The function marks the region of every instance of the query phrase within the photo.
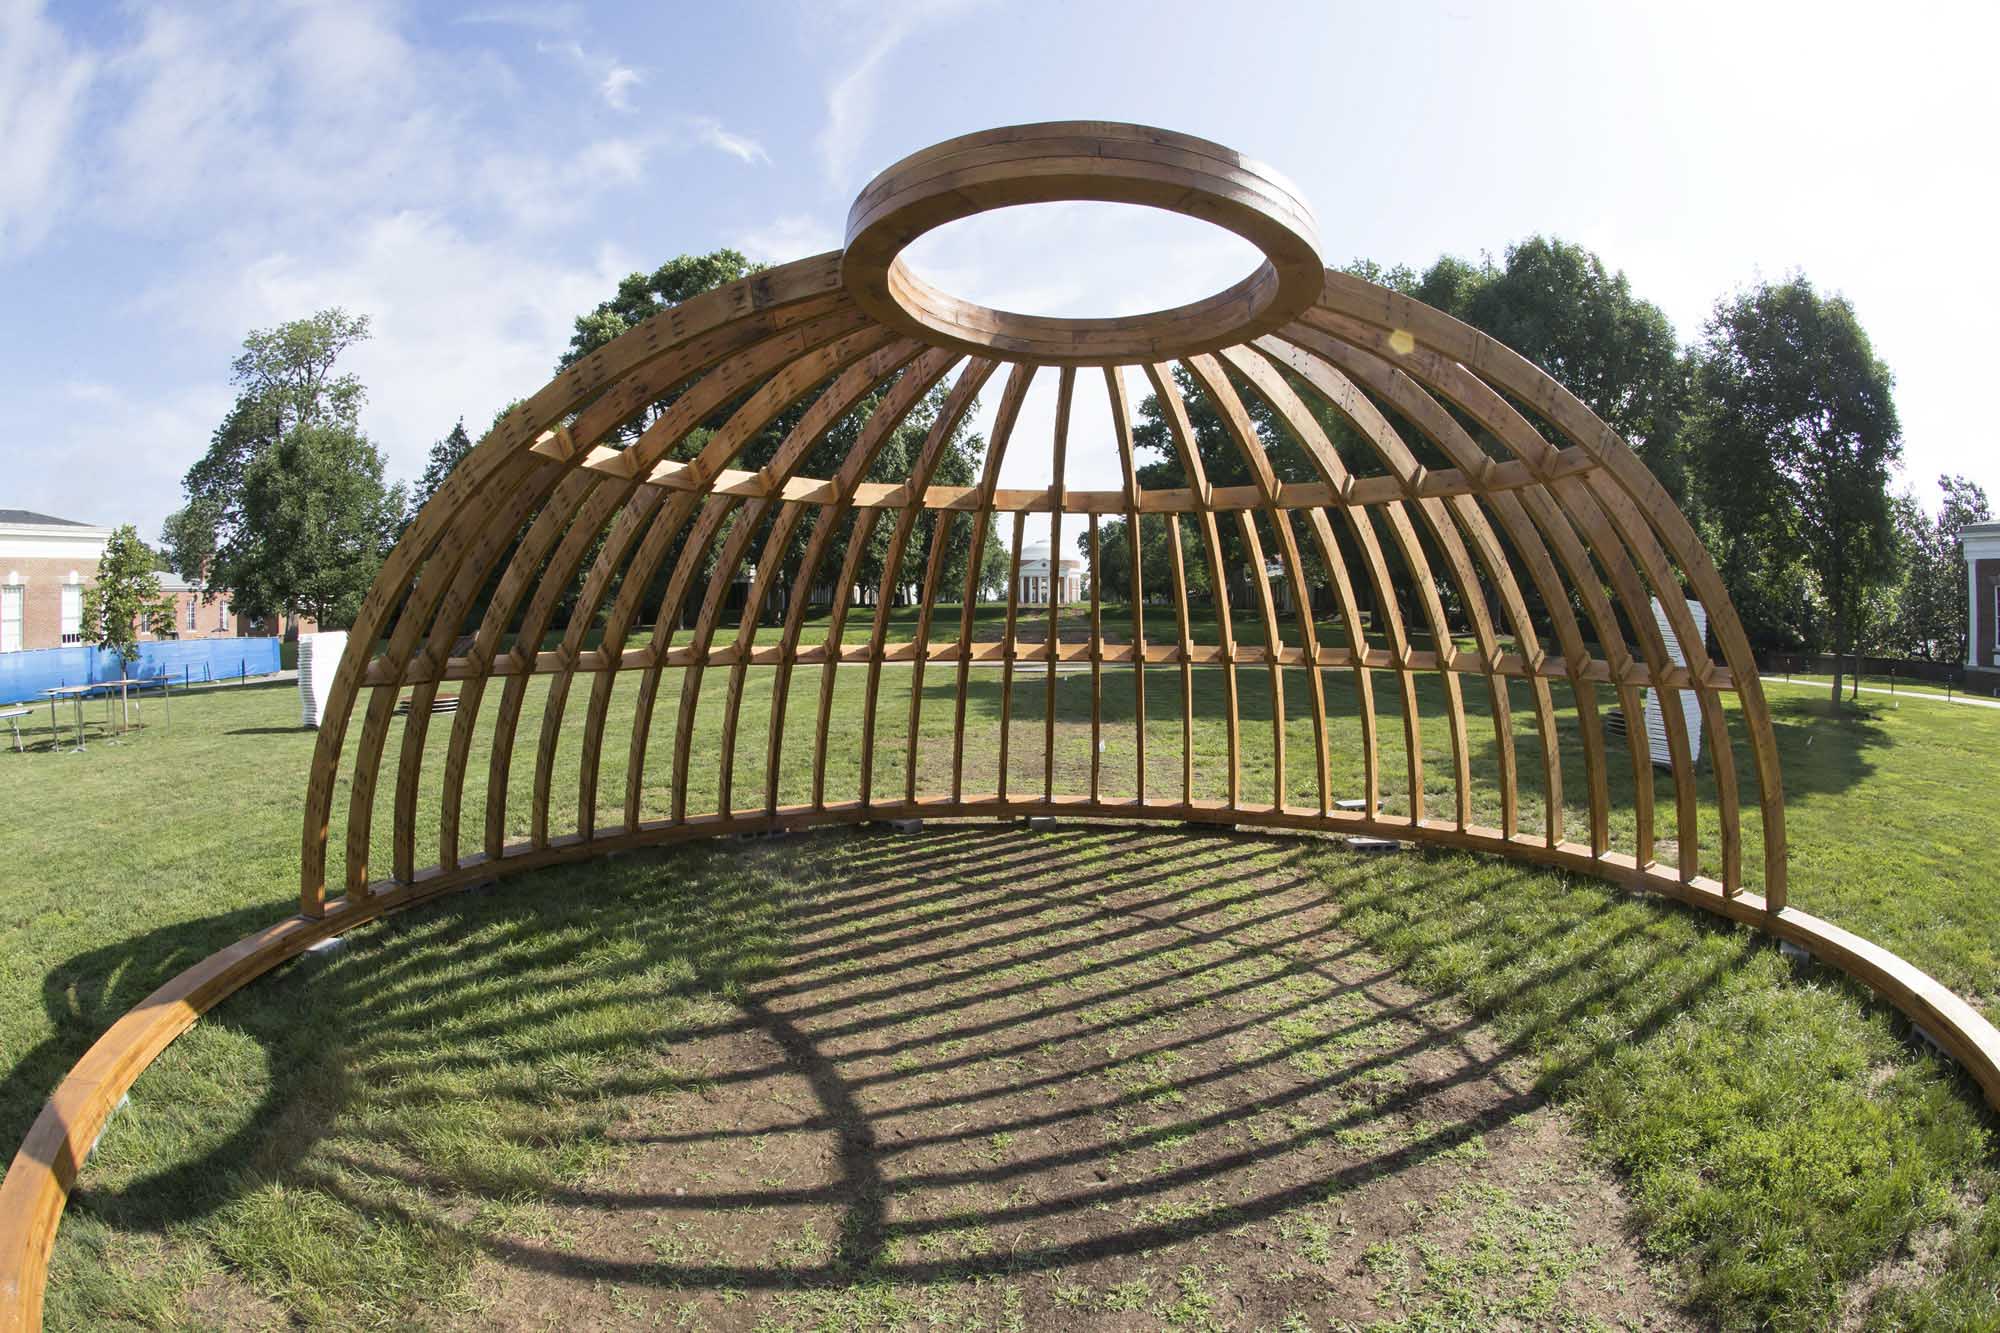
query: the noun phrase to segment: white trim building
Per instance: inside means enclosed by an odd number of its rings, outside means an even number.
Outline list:
[[[1967,569],[1968,611],[1968,651],[1966,663],[1969,673],[1989,673],[1986,683],[2000,683],[2000,522],[1967,525],[1961,532],[1962,553]]]
[[[1049,546],[1044,542],[1023,547],[1016,592],[1019,605],[1048,605],[1051,575]],[[1058,604],[1070,604],[1082,601],[1087,593],[1080,559],[1064,559],[1059,562],[1053,577],[1059,581],[1056,590]]]

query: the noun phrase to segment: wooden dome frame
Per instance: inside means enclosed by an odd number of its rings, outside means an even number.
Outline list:
[[[383,913],[505,874],[690,838],[900,818],[1071,816],[1378,835],[1550,865],[1665,895],[1796,944],[1870,987],[1927,1031],[2000,1107],[2000,1035],[1968,1003],[1898,956],[1787,905],[1784,805],[1773,729],[1752,656],[1718,574],[1688,522],[1626,443],[1553,379],[1490,337],[1411,299],[1320,264],[1311,212],[1279,176],[1215,144],[1144,127],[1078,122],[1006,128],[943,143],[890,167],[854,203],[848,248],[781,266],[682,303],[576,362],[507,414],[454,471],[388,558],[358,614],[325,711],[306,792],[299,913],[229,947],[165,984],[100,1037],[54,1093],[0,1185],[0,1330],[38,1328],[49,1252],[71,1184],[116,1103],[150,1062],[207,1008],[282,960]],[[895,254],[929,228],[997,206],[1075,198],[1144,203],[1216,222],[1258,244],[1268,262],[1208,302],[1124,320],[1047,320],[960,303],[907,274]],[[1057,557],[1068,520],[1083,525],[1092,564],[1089,642],[1062,644],[1051,605],[1043,643],[1024,643],[1015,585],[1000,641],[974,641],[977,559],[961,590],[941,587],[943,541],[931,544],[913,643],[889,643],[887,575],[865,643],[844,642],[848,604],[868,535],[886,524],[893,571],[925,510],[970,525],[973,552],[1008,514],[1017,569],[1025,514],[1047,513]],[[1312,614],[1280,618],[1267,580],[1253,580],[1266,647],[1236,643],[1226,591],[1217,598],[1218,643],[1193,640],[1180,525],[1190,522],[1214,587],[1225,587],[1219,525],[1234,524],[1256,566],[1269,536],[1296,607],[1310,607],[1308,561],[1316,557],[1339,606],[1340,642],[1322,642]],[[1104,673],[1129,669],[1139,701],[1137,799],[1106,796],[1093,760],[1087,790],[1058,791],[1054,760],[1056,678],[1061,663],[1088,665],[1096,740]],[[1048,698],[1041,789],[1008,791],[1004,720],[998,791],[965,790],[965,707],[974,664],[1003,673],[1003,719],[1017,671],[1041,672]],[[1172,554],[1171,623],[1150,635],[1136,557],[1126,642],[1106,641],[1095,572],[1099,518],[1164,524]],[[1657,812],[1646,727],[1627,727],[1635,837],[1614,849],[1604,703],[1638,719],[1644,688],[1660,690],[1674,800]],[[1062,483],[1073,394],[1101,375],[1124,477],[1118,491],[1073,491]],[[1044,369],[1056,376],[1054,471],[1046,490],[1001,490],[998,474],[1031,380]],[[787,541],[815,517],[795,588],[817,584],[847,522],[828,632],[805,640],[806,595],[791,598],[777,644],[754,641]],[[1268,802],[1242,791],[1236,667],[1269,671],[1276,783]],[[793,672],[821,671],[811,801],[781,806],[777,778]],[[705,667],[728,668],[718,810],[688,810],[692,725]],[[825,790],[832,684],[841,666],[868,672],[857,798]],[[629,671],[641,681],[620,824],[597,827],[597,781],[613,681]],[[1127,375],[1135,370],[1157,397],[1190,486],[1162,492],[1138,484]],[[1326,673],[1352,678],[1365,753],[1361,809],[1342,809],[1329,779]],[[1179,674],[1183,752],[1177,791],[1146,788],[1146,667]],[[891,662],[913,671],[903,795],[873,796],[878,681]],[[956,737],[949,786],[919,790],[916,740],[927,667],[956,673]],[[738,806],[731,779],[747,668],[776,668],[764,790]],[[1195,797],[1192,672],[1223,670],[1228,799]],[[527,682],[549,677],[526,841],[508,842],[507,775]],[[1005,364],[984,474],[971,488],[932,484],[943,445]],[[1501,775],[1501,826],[1473,823],[1464,688],[1486,691]],[[1211,486],[1174,373],[1179,366],[1213,407],[1254,480],[1248,487]],[[1303,672],[1315,743],[1316,802],[1287,804],[1283,677]],[[1452,799],[1427,809],[1417,680],[1439,680],[1452,756]],[[1586,827],[1567,836],[1552,681],[1572,691],[1587,777]],[[864,480],[889,433],[957,368],[907,481]],[[1411,808],[1395,815],[1378,800],[1376,681],[1396,691]],[[496,684],[495,739],[476,851],[465,848],[461,806],[475,723]],[[1680,696],[1687,693],[1709,733],[1720,877],[1701,874],[1701,805]],[[1519,696],[1533,713],[1544,804],[1540,833],[1522,831],[1512,711]],[[577,680],[589,680],[573,820],[558,829],[557,743]],[[1761,824],[1762,896],[1744,887],[1736,746],[1749,754]],[[880,395],[836,476],[797,476],[809,448],[871,395]],[[1247,390],[1283,425],[1316,477],[1281,481],[1246,406]],[[1329,442],[1314,408],[1333,411],[1372,447],[1382,471],[1356,476]],[[787,409],[804,408],[795,427],[761,470],[732,469],[738,451]],[[445,681],[460,690],[441,773],[424,766],[432,702]],[[673,744],[663,757],[647,749],[662,673],[682,669]],[[442,800],[437,864],[419,869],[415,813],[428,783]],[[340,892],[328,891],[329,835],[344,762],[349,783]],[[393,778],[389,873],[369,862],[379,783]],[[723,629],[724,593],[764,537],[734,634]],[[679,394],[628,448],[610,447],[610,433],[666,394]],[[670,814],[641,817],[648,763],[667,767]],[[646,634],[640,601],[678,541],[661,612]],[[582,584],[558,648],[540,650],[561,593]],[[1439,589],[1455,597],[1475,647],[1457,648]],[[669,453],[718,413],[724,421],[687,462]],[[958,632],[939,634],[932,607],[960,594]],[[1670,865],[1655,859],[1655,827],[1668,819],[1677,845]],[[1423,467],[1403,430],[1452,464]],[[1364,600],[1382,612],[1376,640],[1361,625]],[[1718,661],[1688,607],[1705,609]],[[672,609],[699,604],[686,634]]]

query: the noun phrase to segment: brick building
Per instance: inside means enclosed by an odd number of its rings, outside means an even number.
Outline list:
[[[202,639],[237,635],[236,620],[226,595],[212,592],[206,594],[170,571],[161,571],[158,576],[162,594],[172,598],[174,605],[174,633],[170,637],[177,639]],[[140,638],[144,640],[155,636],[142,632]]]
[[[314,632],[317,623],[306,617],[299,618],[295,630],[281,613],[266,620],[239,616],[232,606],[226,591],[199,588],[169,571],[159,571],[157,577],[162,593],[174,602],[174,633],[163,637],[180,640],[244,637],[286,637],[289,632]],[[145,641],[157,637],[142,631],[139,638]]]
[[[84,587],[93,581],[111,530],[24,510],[0,508],[0,651],[48,648],[81,642],[82,596]]]
[[[233,609],[226,591],[202,590],[170,571],[159,571],[157,576],[162,594],[171,598],[174,604],[174,632],[166,637],[178,640],[189,640],[236,637],[286,637],[291,627],[282,613],[267,620],[241,616]],[[295,632],[313,632],[317,625],[310,617],[300,617]],[[142,631],[139,637],[144,642],[156,636]]]
[[[0,509],[0,651],[52,648],[84,642],[81,629],[83,591],[93,582],[112,530],[23,510]],[[162,593],[174,599],[174,633],[164,637],[183,640],[269,635],[283,637],[288,627],[281,615],[269,623],[241,618],[234,611],[225,592],[202,592],[168,570],[157,574]],[[315,627],[310,619],[302,619],[297,629],[310,633]],[[141,631],[141,642],[157,637]]]

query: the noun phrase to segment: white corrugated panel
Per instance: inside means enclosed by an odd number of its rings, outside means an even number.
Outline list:
[[[1656,766],[1670,768],[1672,764],[1661,707],[1656,691],[1648,687],[1644,697],[1644,715],[1652,761]],[[1690,761],[1698,763],[1701,754],[1702,734],[1702,718],[1698,698],[1693,690],[1677,690],[1690,743]],[[1672,662],[1678,666],[1687,666],[1686,656],[1659,599],[1653,598],[1651,604],[1654,617]],[[1687,601],[1687,607],[1705,646],[1707,626],[1705,608],[1696,601]]]
[[[299,636],[298,680],[302,711],[302,726],[316,729],[320,723],[325,704],[348,639],[347,631],[325,631]]]

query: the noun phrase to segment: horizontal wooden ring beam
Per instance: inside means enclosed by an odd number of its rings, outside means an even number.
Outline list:
[[[964,135],[913,155],[878,175],[858,196],[849,215],[841,277],[858,307],[885,325],[970,354],[1069,366],[1166,361],[1252,340],[1289,322],[1317,301],[1325,278],[1313,215],[1291,186],[1270,169],[1207,141],[1138,125],[1095,122],[1053,122]],[[1262,251],[1266,259],[1248,277],[1212,297],[1175,308],[1130,317],[1069,319],[1016,314],[960,300],[924,282],[897,257],[912,241],[944,224],[1000,208],[1068,200],[1146,205],[1205,221],[1239,235]]]

